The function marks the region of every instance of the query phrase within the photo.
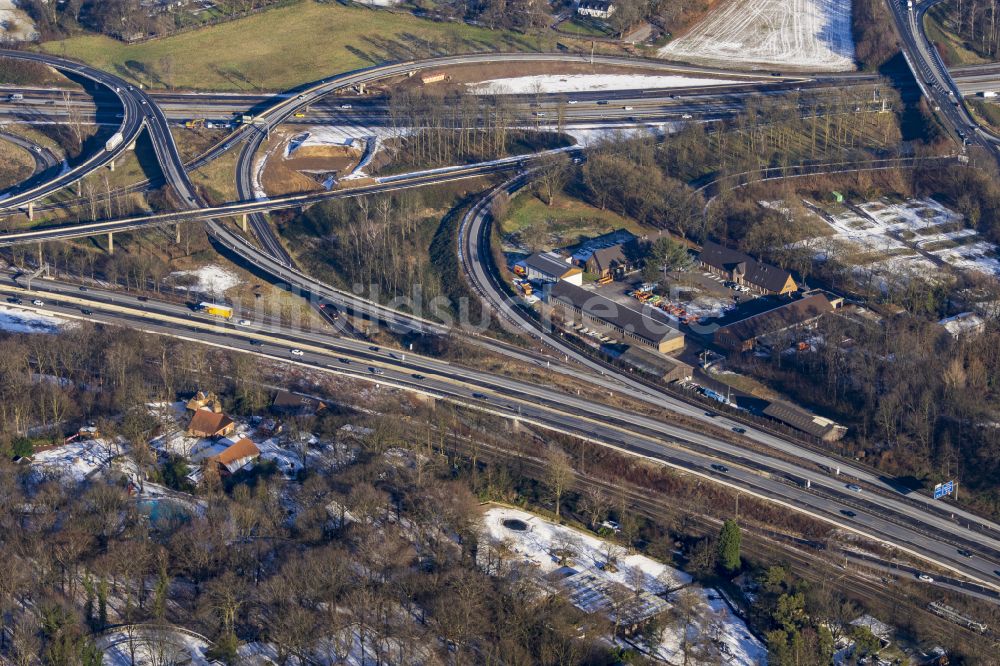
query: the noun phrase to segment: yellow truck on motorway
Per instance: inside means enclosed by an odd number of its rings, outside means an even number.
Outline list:
[[[233,308],[226,305],[204,302],[198,304],[197,311],[207,314],[220,317],[228,320],[232,318],[233,314]]]

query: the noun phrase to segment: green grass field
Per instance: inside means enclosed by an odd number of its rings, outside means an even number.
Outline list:
[[[621,228],[627,229],[638,235],[650,232],[634,220],[623,217],[611,211],[603,211],[585,202],[565,194],[556,195],[552,206],[548,206],[527,190],[520,193],[512,200],[508,214],[500,225],[503,234],[531,234],[533,230],[546,235],[545,249],[571,246],[586,238],[592,237]]]
[[[76,58],[137,83],[156,88],[180,88],[226,90],[283,90],[328,76],[377,63],[462,52],[548,50],[555,45],[551,39],[483,29],[459,23],[437,23],[403,14],[305,0],[291,6],[267,11],[251,17],[140,44],[128,45],[107,37],[90,35],[44,43],[41,48],[51,53]]]
[[[978,55],[964,44],[961,38],[946,28],[942,22],[944,17],[943,8],[939,6],[932,9],[925,15],[924,24],[929,39],[933,42],[940,45],[942,50],[942,56],[948,66],[957,66],[969,64],[978,64],[988,62],[988,60]]]

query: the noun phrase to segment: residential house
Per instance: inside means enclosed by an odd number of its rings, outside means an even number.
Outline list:
[[[245,467],[260,456],[260,450],[249,438],[242,438],[208,460],[218,465],[220,474],[227,475],[232,475]]]
[[[570,263],[570,258],[555,252],[540,252],[532,255],[523,260],[526,277],[531,280],[536,280],[548,282],[563,280],[578,286],[582,285],[583,271]]]
[[[223,413],[204,408],[195,411],[187,428],[187,434],[192,437],[215,438],[229,436],[235,429],[235,422]]]
[[[611,0],[581,0],[577,8],[577,13],[584,16],[602,19],[608,19],[615,12],[616,7]]]
[[[186,409],[193,412],[205,408],[215,412],[223,412],[221,402],[213,392],[207,392],[198,391],[186,404]]]
[[[842,302],[838,299],[831,300],[822,292],[813,294],[739,321],[723,326],[715,331],[713,338],[715,344],[730,351],[739,352],[749,351],[756,347],[760,339],[795,327],[807,325],[832,310]]]
[[[706,241],[699,256],[699,260],[703,268],[714,274],[740,285],[745,286],[758,293],[783,295],[795,292],[798,287],[789,271],[761,262],[746,254],[711,241]]]
[[[590,327],[596,325],[607,329],[608,333],[628,342],[637,342],[661,353],[667,353],[682,349],[684,345],[684,334],[671,322],[652,308],[646,313],[614,301],[594,292],[564,281],[558,281],[548,291],[549,304],[567,314],[567,318]]]

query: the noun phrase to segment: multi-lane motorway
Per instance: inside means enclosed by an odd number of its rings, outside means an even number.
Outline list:
[[[923,94],[927,97],[937,116],[943,124],[963,146],[977,146],[1000,161],[1000,141],[984,130],[970,115],[962,102],[962,90],[949,72],[936,48],[931,43],[924,28],[924,16],[931,7],[942,0],[915,0],[910,7],[905,0],[890,0],[889,5],[891,9],[904,56]]]
[[[1000,533],[978,534],[940,515],[930,514],[901,500],[883,497],[867,491],[853,492],[846,487],[847,478],[833,476],[816,467],[809,468],[731,443],[720,432],[728,423],[720,421],[717,432],[699,433],[653,418],[534,384],[459,366],[420,355],[370,347],[368,343],[283,328],[273,323],[231,325],[198,316],[187,307],[92,289],[80,292],[78,286],[45,280],[36,280],[30,293],[7,278],[0,281],[0,293],[24,299],[42,299],[43,306],[29,306],[42,311],[77,316],[86,308],[91,319],[258,354],[287,362],[299,363],[458,402],[509,419],[516,419],[629,451],[809,514],[853,532],[884,541],[947,570],[964,575],[988,588],[1000,589]],[[959,554],[959,550],[969,550],[971,558]]]
[[[303,363],[456,401],[510,419],[520,419],[640,454],[835,524],[882,541],[994,589],[1000,589],[1000,527],[965,514],[948,515],[948,510],[923,498],[905,498],[865,470],[851,470],[862,491],[848,490],[844,479],[819,469],[814,455],[783,441],[767,442],[765,434],[749,431],[748,435],[782,453],[781,457],[743,446],[725,431],[735,425],[723,417],[711,419],[685,403],[665,401],[643,386],[634,386],[620,377],[604,377],[594,383],[619,382],[621,394],[706,423],[698,428],[684,427],[534,385],[400,352],[367,349],[361,342],[267,326],[244,328],[200,320],[182,307],[153,302],[130,302],[127,297],[44,281],[34,288],[44,292],[45,309],[78,316],[85,307],[94,319],[261,354],[289,362]],[[433,64],[404,62],[325,80],[284,100],[258,116],[260,123],[216,148],[224,151],[243,138],[238,177],[249,200],[213,211],[205,208],[195,193],[170,135],[166,118],[146,94],[124,95],[124,103],[144,106],[142,123],[148,126],[165,178],[178,196],[181,212],[163,214],[167,220],[204,219],[306,204],[311,201],[253,202],[253,163],[266,133],[307,105],[319,102],[324,96],[351,85],[440,65],[506,60],[580,60],[579,55],[460,56],[438,59]],[[302,291],[343,303],[348,296],[298,271],[264,238],[271,230],[263,221],[258,234],[264,247],[258,249],[222,225],[212,221],[209,233],[231,252],[271,276]],[[357,298],[345,308],[406,328],[434,332],[440,326]],[[442,177],[438,171],[408,176],[425,180]],[[0,291],[25,296],[20,288],[7,283]]]

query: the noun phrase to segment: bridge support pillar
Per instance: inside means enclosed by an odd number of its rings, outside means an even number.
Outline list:
[[[241,217],[241,228],[244,233],[248,233],[248,214],[244,213]]]
[[[181,225],[177,223],[175,230],[175,244],[180,244],[181,242]]]
[[[34,202],[29,202],[27,209],[27,214],[29,221],[34,221]]]
[[[114,249],[113,232],[108,232],[108,253],[113,255]]]

